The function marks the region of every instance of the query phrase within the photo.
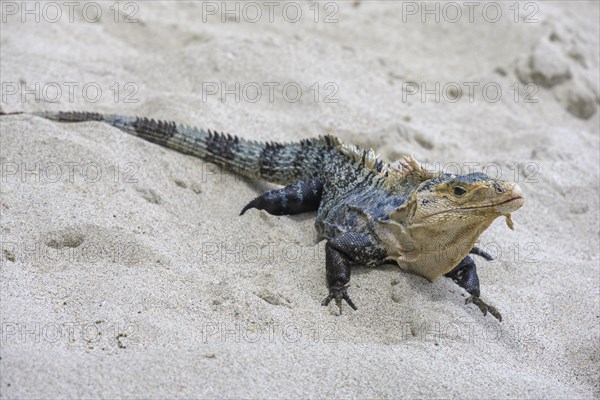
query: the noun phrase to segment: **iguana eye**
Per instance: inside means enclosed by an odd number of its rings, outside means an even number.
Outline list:
[[[466,192],[467,191],[463,188],[459,186],[455,186],[453,190],[454,195],[459,196],[461,196],[465,194]]]

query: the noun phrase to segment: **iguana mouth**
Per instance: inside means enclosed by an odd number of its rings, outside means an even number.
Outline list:
[[[524,197],[520,196],[516,197],[514,197],[510,199],[500,203],[499,203],[494,206],[499,206],[510,203],[516,201],[520,200],[521,201],[521,205],[524,201]]]
[[[461,209],[474,209],[483,208],[498,207],[503,205],[508,204],[514,201],[520,200],[524,201],[524,198],[521,196],[517,197],[515,197],[505,201],[499,203],[487,205],[480,206],[466,207],[458,208]]]
[[[504,204],[517,200],[521,200],[525,199],[521,196],[517,197],[515,197],[505,201],[498,204],[496,205],[500,205]]]
[[[502,214],[513,212],[517,210],[522,206],[524,202],[524,198],[521,196],[517,197],[513,197],[512,199],[506,201],[499,204],[495,207],[495,211],[496,211]]]
[[[511,198],[502,202],[490,205],[479,206],[469,207],[463,209],[491,208],[495,208],[493,209],[501,214],[509,213],[517,210],[523,205],[524,201],[524,197],[522,193],[521,189],[518,184],[514,184],[514,185],[511,189]]]
[[[524,202],[524,197],[518,196],[502,202],[500,203],[488,205],[468,207],[464,207],[455,209],[453,210],[469,210],[476,209],[495,208],[495,212],[496,211],[502,214],[514,211],[520,208]]]

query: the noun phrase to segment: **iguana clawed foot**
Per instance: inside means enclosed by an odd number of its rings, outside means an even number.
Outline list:
[[[480,309],[484,316],[488,313],[492,314],[498,321],[502,322],[502,317],[499,311],[494,307],[485,303],[480,297],[479,279],[477,275],[476,266],[474,261],[470,256],[466,256],[454,269],[444,276],[451,278],[454,282],[467,291],[470,295],[470,297],[466,299],[465,304],[473,303]],[[489,260],[493,258],[489,254],[474,246],[470,253],[476,254]]]
[[[488,314],[486,313],[488,312],[495,317],[498,321],[502,322],[502,317],[499,311],[493,306],[489,305],[482,300],[476,296],[471,296],[465,300],[465,304],[473,303],[475,305],[481,310],[484,316]]]
[[[345,300],[346,302],[352,309],[357,310],[357,308],[347,294],[347,290],[348,286],[332,286],[330,289],[330,294],[322,301],[322,306],[328,306],[331,300],[335,299],[337,305],[340,311],[340,316],[342,313],[342,300]]]
[[[386,253],[385,248],[371,235],[363,233],[351,232],[345,232],[327,241],[325,248],[326,262],[326,275],[329,291],[329,295],[323,300],[322,305],[327,306],[334,298],[342,315],[342,299],[353,309],[357,311],[357,308],[347,294],[347,290],[350,279],[352,264],[359,264],[367,265],[371,260],[384,260]]]

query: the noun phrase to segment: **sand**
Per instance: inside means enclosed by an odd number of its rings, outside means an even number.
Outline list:
[[[239,218],[241,207],[271,185],[248,181],[205,162],[147,143],[101,123],[59,124],[25,114],[0,118],[2,176],[0,195],[2,258],[0,270],[1,327],[0,392],[1,398],[596,398],[600,395],[599,147],[599,7],[597,2],[481,3],[469,21],[469,9],[438,4],[440,23],[417,2],[356,1],[314,6],[305,1],[274,7],[271,23],[266,4],[258,21],[255,7],[239,4],[239,15],[224,16],[222,3],[121,3],[117,8],[110,2],[73,5],[72,22],[65,5],[59,17],[50,3],[29,3],[35,14],[23,14],[20,2],[2,2],[1,62],[2,111],[84,110],[162,118],[233,133],[248,139],[291,141],[332,132],[348,142],[373,148],[389,161],[409,153],[432,168],[475,170],[519,182],[527,198],[524,207],[513,215],[514,233],[499,219],[481,236],[481,244],[497,258],[494,262],[478,261],[482,298],[503,312],[502,323],[464,303],[467,294],[446,278],[433,284],[390,265],[375,269],[355,268],[349,293],[360,309],[338,316],[336,308],[319,305],[325,294],[324,243],[315,243],[314,214],[281,218],[254,210]],[[98,4],[103,12],[99,22],[94,22]],[[294,24],[297,5],[303,13]]]

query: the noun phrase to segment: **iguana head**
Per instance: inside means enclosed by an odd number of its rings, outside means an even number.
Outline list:
[[[452,270],[469,252],[481,234],[497,217],[505,216],[508,227],[513,228],[510,213],[516,211],[523,205],[524,199],[520,188],[517,184],[492,178],[482,173],[473,173],[465,175],[443,174],[426,176],[424,172],[420,172],[422,177],[404,204],[389,215],[389,220],[385,221],[379,226],[382,240],[387,243],[388,253],[395,257],[400,265],[413,272],[432,280]],[[411,174],[405,174],[405,179],[411,179]]]
[[[415,209],[413,213],[411,222],[415,227],[423,225],[436,225],[441,229],[449,233],[461,231],[467,226],[473,228],[484,225],[484,230],[496,218],[500,216],[506,216],[508,226],[512,229],[512,222],[510,218],[510,213],[516,211],[523,205],[524,197],[518,184],[492,178],[482,173],[472,173],[467,175],[444,174],[436,178],[425,181],[417,188],[411,200],[415,203]]]

